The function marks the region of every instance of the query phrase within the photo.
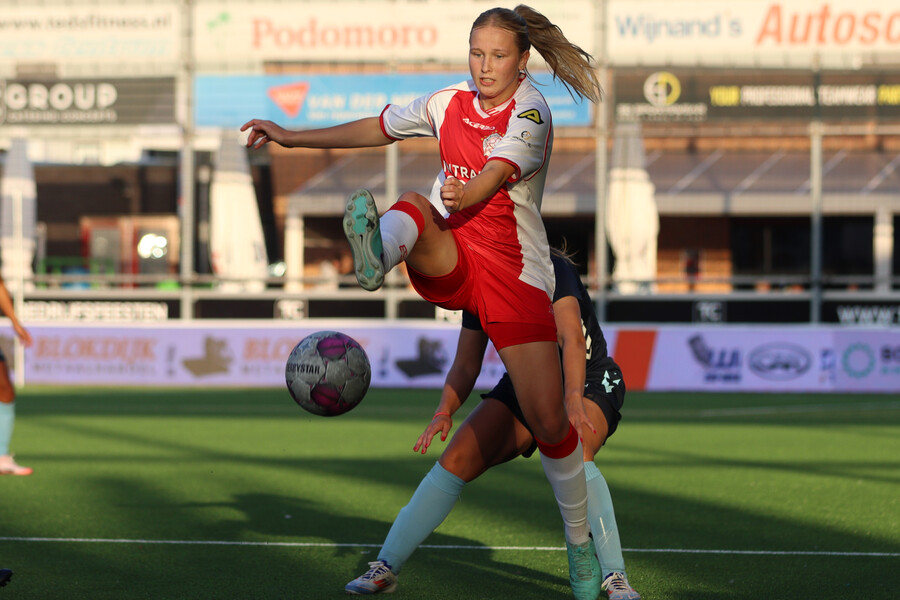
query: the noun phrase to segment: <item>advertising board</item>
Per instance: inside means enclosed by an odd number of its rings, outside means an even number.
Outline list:
[[[161,67],[168,67],[170,73],[175,74],[181,50],[180,39],[182,24],[179,2],[148,2],[139,4],[83,2],[29,2],[5,7],[0,12],[0,59],[8,65],[21,64],[67,64],[120,66],[154,64]]]
[[[266,118],[292,128],[331,126],[352,120],[379,115],[388,103],[404,105],[421,96],[471,78],[467,71],[431,73],[327,75],[299,74],[285,75],[198,75],[195,80],[195,121],[198,126],[237,128],[252,118]],[[553,113],[554,124],[558,126],[582,126],[591,124],[592,104],[587,101],[576,102],[563,85],[544,72],[534,72],[534,76]]]
[[[861,391],[880,391],[891,390],[900,394],[900,336],[886,336],[878,331],[849,329],[838,333],[835,337],[836,385],[842,389]]]
[[[35,342],[25,353],[25,378],[28,383],[80,385],[245,387],[277,387],[285,385],[285,362],[293,347],[305,336],[320,330],[339,330],[353,337],[365,348],[372,366],[372,385],[376,387],[440,387],[452,360],[458,335],[458,325],[434,322],[405,326],[390,326],[381,321],[337,321],[286,325],[270,322],[258,325],[218,322],[192,326],[164,325],[149,323],[125,325],[36,325],[29,327]],[[479,385],[493,385],[504,369],[492,346],[488,352]],[[0,341],[11,346],[12,337],[1,337]]]
[[[812,67],[853,69],[896,60],[900,51],[900,7],[895,3],[878,0],[833,0],[818,2],[803,0],[784,0],[769,2],[754,0],[731,0],[725,3],[714,0],[607,0],[607,45],[609,62],[614,66],[666,65],[675,66],[792,67],[808,69]]]
[[[277,62],[370,62],[466,64],[468,35],[474,20],[483,11],[494,6],[473,0],[461,0],[450,2],[424,2],[413,0],[396,0],[388,2],[316,0],[288,3],[273,1],[252,2],[228,0],[209,2],[196,2],[194,13],[194,57],[201,69],[220,65]],[[563,30],[568,39],[594,53],[594,2],[587,0],[568,0],[564,2],[539,1],[531,5]]]
[[[609,63],[614,67],[651,65],[807,68],[813,67],[850,69],[897,62],[900,51],[900,7],[882,0],[781,0],[776,2],[699,0],[567,0],[563,2],[538,1],[531,4],[561,28],[569,39],[597,57],[605,48]],[[392,1],[334,0],[277,1],[194,0],[191,5],[193,59],[200,71],[247,72],[248,66],[297,62],[340,63],[376,62],[465,64],[467,36],[474,18],[488,6],[476,0],[442,1],[396,0]],[[44,64],[152,68],[175,74],[183,57],[183,3],[174,0],[145,3],[126,3],[51,0],[44,2],[18,2],[0,12],[0,55],[6,66]],[[598,31],[599,22],[605,22],[605,32]]]
[[[114,324],[70,324],[40,323],[29,326],[35,343],[25,351],[25,380],[27,384],[76,385],[246,387],[283,387],[285,362],[294,345],[307,335],[320,330],[339,330],[358,340],[367,352],[372,366],[372,386],[440,389],[455,354],[459,328],[454,323],[422,320],[322,319],[297,322],[249,322],[221,321]],[[858,393],[900,393],[900,349],[895,328],[753,326],[698,326],[604,327],[610,353],[620,365],[629,391]],[[505,370],[497,353],[490,345],[476,387],[491,388]],[[7,357],[13,357],[11,331],[1,328],[0,342]]]
[[[835,374],[833,336],[828,330],[801,328],[679,327],[658,329],[646,390],[653,390],[826,392],[835,390]]]
[[[26,126],[47,125],[146,125],[175,123],[175,77],[143,78],[96,78],[0,79],[0,124]]]
[[[809,70],[767,71],[759,69],[742,71],[713,69],[700,71],[670,68],[650,69],[618,69],[615,74],[615,118],[620,121],[734,122],[744,120],[788,120],[807,121],[815,118],[830,122],[853,121],[885,121],[900,119],[900,75],[892,70],[865,72],[825,72],[817,74]]]

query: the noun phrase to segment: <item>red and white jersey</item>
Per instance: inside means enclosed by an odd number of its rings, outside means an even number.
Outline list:
[[[544,290],[552,297],[554,288],[554,271],[549,256],[549,246],[540,213],[544,184],[552,147],[553,133],[550,112],[544,96],[524,77],[513,96],[505,103],[488,111],[481,108],[475,83],[470,80],[422,97],[404,107],[388,105],[381,114],[381,126],[385,135],[396,140],[418,137],[434,137],[438,138],[442,168],[432,194],[449,175],[465,183],[479,173],[488,160],[502,160],[515,167],[515,173],[491,198],[448,216],[448,221],[458,236],[487,262],[506,271],[507,275]]]

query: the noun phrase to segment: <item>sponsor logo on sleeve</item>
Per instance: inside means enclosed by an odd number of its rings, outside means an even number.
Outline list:
[[[521,113],[516,117],[530,120],[537,124],[543,124],[540,113],[537,109],[531,109]]]

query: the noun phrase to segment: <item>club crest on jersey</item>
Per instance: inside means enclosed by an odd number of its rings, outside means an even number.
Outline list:
[[[493,133],[487,137],[483,139],[483,152],[485,157],[489,157],[498,143],[499,143],[502,137],[499,133]]]
[[[517,115],[518,118],[524,118],[532,121],[538,124],[543,124],[540,113],[537,109],[531,109]]]

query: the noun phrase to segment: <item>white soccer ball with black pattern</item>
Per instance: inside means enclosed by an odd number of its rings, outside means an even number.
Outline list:
[[[298,405],[313,414],[324,416],[336,416],[347,412],[359,404],[367,392],[371,378],[371,367],[367,354],[357,341],[343,333],[332,331],[321,331],[308,335],[296,345],[287,360],[285,372],[287,388]]]

